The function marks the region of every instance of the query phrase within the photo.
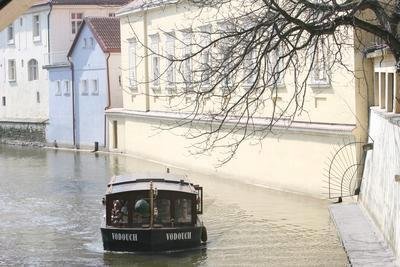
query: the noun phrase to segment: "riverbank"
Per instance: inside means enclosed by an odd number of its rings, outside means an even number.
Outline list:
[[[360,203],[341,203],[332,205],[329,208],[330,213],[335,225],[344,248],[347,254],[351,266],[383,266],[392,267],[399,266],[392,249],[385,240],[381,233]]]

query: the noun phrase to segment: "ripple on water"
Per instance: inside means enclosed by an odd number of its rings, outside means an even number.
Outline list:
[[[204,187],[204,222],[207,228],[209,241],[205,249],[174,253],[143,255],[124,253],[103,253],[100,229],[103,215],[101,201],[110,175],[116,170],[121,173],[128,173],[132,170],[149,171],[166,167],[136,159],[117,156],[102,156],[96,157],[92,154],[63,152],[0,147],[0,168],[2,172],[0,180],[0,265],[57,266],[100,266],[104,265],[137,266],[310,266],[346,266],[346,257],[330,221],[325,202],[319,200],[278,192],[212,177],[188,173],[192,180]]]

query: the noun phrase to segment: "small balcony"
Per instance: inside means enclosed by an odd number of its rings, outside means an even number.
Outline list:
[[[68,52],[67,50],[65,51],[58,51],[44,54],[43,57],[44,57],[43,59],[44,65],[58,65],[67,63],[68,61],[67,56]]]

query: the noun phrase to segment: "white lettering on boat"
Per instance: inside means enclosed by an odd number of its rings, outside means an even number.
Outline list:
[[[179,240],[187,240],[191,239],[191,232],[183,232],[179,233],[166,233],[166,238],[168,241]]]
[[[120,233],[112,233],[112,238],[113,240],[122,241],[134,241],[132,242],[138,241],[137,234]]]

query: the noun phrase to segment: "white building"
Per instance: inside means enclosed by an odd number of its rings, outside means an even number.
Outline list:
[[[42,0],[36,2],[31,8],[18,18],[0,33],[0,122],[30,124],[45,123],[48,118],[48,93],[49,87],[48,82],[47,71],[41,68],[46,65],[61,64],[67,62],[67,52],[85,16],[114,16],[114,12],[122,5],[128,3],[130,0],[95,0],[91,1],[77,0]]]

